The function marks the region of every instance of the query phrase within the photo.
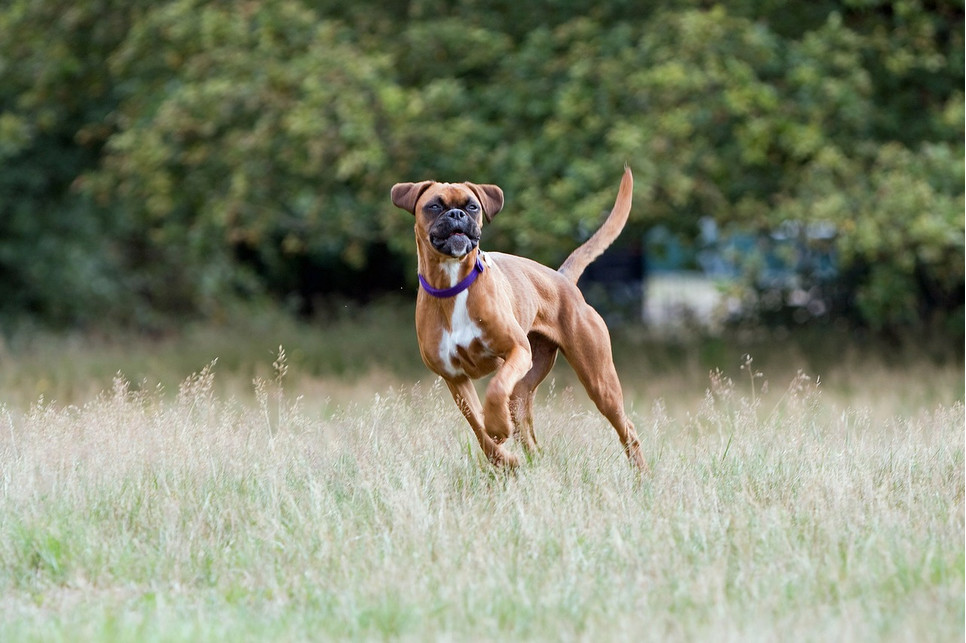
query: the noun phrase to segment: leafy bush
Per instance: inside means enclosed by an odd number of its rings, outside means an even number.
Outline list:
[[[488,247],[528,254],[551,264],[560,261],[612,201],[622,163],[629,162],[638,182],[630,236],[660,222],[691,236],[702,217],[754,231],[775,229],[789,222],[834,226],[841,265],[836,313],[878,328],[914,326],[939,318],[961,319],[963,284],[963,14],[961,4],[848,0],[811,3],[658,3],[645,12],[619,0],[584,9],[583,3],[552,2],[524,8],[500,0],[452,3],[255,1],[239,7],[197,0],[140,3],[13,0],[0,10],[0,44],[0,273],[5,276],[0,316],[33,313],[48,321],[75,322],[102,318],[105,311],[135,322],[170,314],[218,315],[227,299],[267,294],[304,301],[315,293],[348,288],[379,269],[387,249],[394,262],[412,266],[411,220],[388,204],[387,189],[395,181],[428,178],[498,182],[507,193],[507,210],[485,234]]]

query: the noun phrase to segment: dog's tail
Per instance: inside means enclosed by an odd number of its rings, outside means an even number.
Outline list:
[[[633,186],[633,178],[630,168],[626,165],[614,206],[610,213],[601,226],[587,241],[574,250],[558,269],[560,273],[569,278],[572,282],[576,283],[588,265],[603,253],[619,235],[627,221],[631,209]]]

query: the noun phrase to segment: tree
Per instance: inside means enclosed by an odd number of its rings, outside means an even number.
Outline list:
[[[153,250],[148,256],[166,266],[153,274],[170,287],[170,298],[188,298],[188,307],[206,307],[234,287],[279,278],[293,258],[304,254],[333,255],[352,267],[364,263],[366,246],[380,238],[379,211],[384,209],[382,177],[391,151],[392,110],[400,108],[402,97],[389,78],[386,57],[361,52],[344,26],[320,20],[298,2],[253,2],[242,7],[179,0],[161,5],[144,15],[111,57],[111,71],[120,85],[116,132],[108,144],[102,169],[92,176],[91,184],[101,199],[126,209],[136,220],[141,242]],[[138,265],[137,270],[150,274],[152,265]]]
[[[429,178],[500,183],[507,195],[507,208],[485,233],[484,246],[525,254],[556,265],[611,204],[624,161],[636,172],[636,199],[629,236],[660,223],[691,236],[703,217],[752,233],[818,223],[835,230],[834,247],[842,267],[831,291],[838,312],[875,327],[901,327],[963,311],[963,12],[960,2],[846,0],[803,3],[739,0],[709,6],[700,0],[652,3],[646,11],[624,0],[596,4],[551,0],[525,6],[498,0],[253,1],[233,5],[207,0],[168,0],[150,3],[98,0],[75,6],[62,0],[13,0],[0,8],[0,111],[0,314],[27,313],[64,324],[112,316],[141,323],[172,316],[217,314],[232,297],[289,296],[308,272],[318,276],[319,290],[347,284],[384,263],[414,266],[411,221],[388,204],[388,188],[396,181]],[[761,288],[748,261],[749,288]]]
[[[0,303],[0,311],[32,313],[51,323],[69,323],[92,320],[105,313],[129,314],[135,304],[127,294],[126,274],[115,243],[117,233],[124,228],[123,214],[98,207],[77,190],[84,173],[97,166],[105,139],[111,134],[104,120],[113,107],[112,85],[105,61],[124,34],[142,3],[101,0],[79,4],[57,0],[12,0],[0,7]]]

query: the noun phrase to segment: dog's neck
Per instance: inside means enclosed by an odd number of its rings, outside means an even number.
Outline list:
[[[482,254],[479,248],[475,248],[461,258],[443,257],[436,256],[425,260],[421,254],[418,263],[418,272],[423,289],[437,297],[453,296],[439,293],[455,288],[463,283],[463,289],[469,287],[475,277],[474,273],[478,274],[483,271]]]

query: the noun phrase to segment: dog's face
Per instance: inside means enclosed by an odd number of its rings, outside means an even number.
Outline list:
[[[452,258],[462,258],[479,245],[484,217],[488,223],[503,208],[503,192],[497,185],[479,185],[467,182],[454,184],[424,181],[417,183],[400,183],[393,186],[391,193],[393,204],[415,215],[417,238],[426,241],[435,252]]]

